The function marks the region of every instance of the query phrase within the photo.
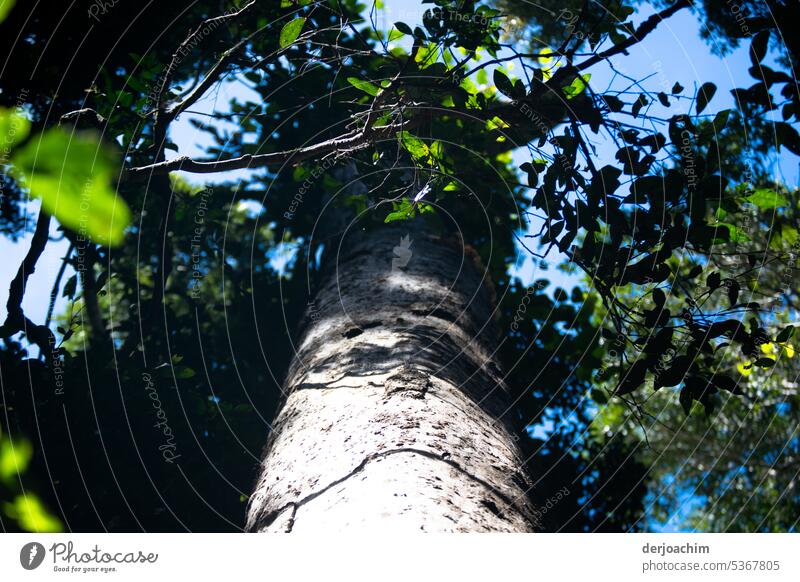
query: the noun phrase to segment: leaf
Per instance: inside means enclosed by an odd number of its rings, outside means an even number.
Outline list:
[[[620,396],[628,394],[634,391],[644,383],[647,369],[647,363],[641,359],[635,361],[632,366],[625,371],[616,391],[616,395]]]
[[[36,139],[31,140],[12,154],[13,173],[36,196],[41,198],[43,208],[65,226],[80,234],[88,235],[95,242],[110,246],[119,244],[131,219],[130,211],[122,198],[118,196],[112,186],[115,164],[112,156],[96,135],[89,133],[71,134],[59,128],[49,130]]]
[[[514,89],[510,79],[501,71],[499,69],[495,69],[493,75],[494,84],[500,92],[509,97],[514,99]]]
[[[746,200],[761,209],[768,209],[782,207],[788,205],[788,202],[784,196],[771,189],[763,188],[765,189],[759,189],[749,196],[745,197]]]
[[[727,289],[728,298],[730,303],[731,307],[737,303],[740,291],[740,284],[735,281],[731,281]]]
[[[714,385],[720,389],[725,390],[733,394],[739,395],[744,393],[739,386],[737,381],[727,375],[719,373],[716,373],[711,380]]]
[[[779,145],[785,147],[796,155],[800,156],[800,136],[796,130],[790,125],[784,122],[777,122],[775,126],[776,135]]]
[[[358,89],[374,97],[381,91],[380,88],[368,81],[361,80],[357,78],[353,77],[348,77],[347,80],[349,83]]]
[[[602,99],[604,100],[610,111],[615,112],[621,111],[624,105],[623,101],[617,97],[612,95],[602,95]]]
[[[692,362],[691,358],[686,355],[682,355],[675,358],[668,369],[659,371],[656,375],[654,381],[654,387],[656,388],[676,386],[682,382],[687,374]]]
[[[769,37],[769,30],[764,30],[755,35],[751,44],[749,55],[753,66],[757,66],[763,60],[766,55]]]
[[[194,377],[196,374],[195,370],[189,367],[183,366],[175,366],[175,377],[179,379],[188,379]]]
[[[790,339],[794,335],[795,329],[792,325],[786,327],[780,332],[776,338],[776,341],[780,343],[784,343]]]
[[[0,108],[0,144],[6,148],[12,148],[17,144],[23,141],[29,134],[31,125],[30,121],[25,117],[17,113],[11,109]]]
[[[720,285],[721,281],[721,277],[718,272],[714,272],[709,274],[706,281],[709,289],[713,290],[717,289]]]
[[[754,363],[754,365],[764,368],[768,368],[774,366],[775,360],[771,358],[762,357],[757,359]]]
[[[22,529],[33,532],[40,533],[50,533],[63,531],[63,526],[59,519],[48,512],[44,505],[36,495],[27,490],[24,494],[20,494],[14,497],[13,503],[5,503],[3,508],[5,513],[17,521]]]
[[[62,296],[70,299],[74,298],[77,288],[77,275],[72,275],[65,284],[62,292]]]
[[[303,17],[299,17],[285,24],[282,28],[279,35],[279,47],[283,49],[291,45],[297,39],[301,32],[306,19]]]
[[[412,36],[413,32],[409,25],[403,22],[397,22],[393,25],[397,30],[406,35]]]
[[[635,119],[639,114],[642,108],[649,103],[648,99],[642,94],[640,94],[636,101],[632,104],[632,113]]]
[[[402,220],[405,220],[410,217],[413,211],[413,206],[408,199],[403,199],[400,204],[395,204],[395,210],[387,215],[383,223],[389,223]]]
[[[15,4],[16,0],[0,0],[0,23],[2,23],[7,17],[10,12],[13,8]]]
[[[392,28],[389,32],[388,37],[388,42],[393,42],[401,38],[407,34],[402,31],[401,31],[396,28]]]
[[[687,279],[692,279],[696,277],[701,274],[703,270],[703,266],[701,265],[695,265],[690,271],[687,275]]]
[[[690,414],[693,402],[693,397],[690,390],[688,386],[684,386],[679,394],[679,401],[684,411],[687,416]]]
[[[427,157],[429,154],[428,146],[420,139],[412,135],[407,131],[403,131],[399,133],[400,140],[403,146],[414,158],[419,159]]]
[[[664,305],[666,300],[666,296],[663,290],[659,288],[653,289],[653,300],[656,305],[660,308]]]
[[[6,482],[10,482],[16,479],[19,474],[24,473],[33,455],[33,450],[31,444],[26,440],[6,438],[0,441],[0,480]]]
[[[697,95],[696,112],[699,115],[704,110],[715,94],[717,89],[715,84],[708,82],[702,85],[698,91]]]
[[[578,96],[585,90],[592,75],[588,73],[586,74],[577,76],[571,83],[562,89],[565,95],[568,100]]]

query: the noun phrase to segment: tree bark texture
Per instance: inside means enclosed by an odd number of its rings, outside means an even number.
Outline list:
[[[457,241],[429,235],[414,222],[348,235],[339,248],[329,250],[321,274],[321,284],[302,325],[295,357],[284,385],[285,397],[271,430],[247,513],[247,530],[268,532],[375,531],[408,532],[526,532],[540,529],[529,494],[530,484],[511,426],[513,409],[493,351],[496,344],[492,290],[476,256]]]

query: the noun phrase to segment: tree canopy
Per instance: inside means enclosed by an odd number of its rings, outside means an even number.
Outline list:
[[[514,420],[542,501],[566,485],[571,492],[547,514],[548,527],[561,531],[628,531],[671,517],[688,496],[707,509],[690,517],[698,529],[787,530],[797,528],[798,402],[793,341],[797,316],[797,191],[774,173],[775,160],[800,155],[796,39],[786,27],[798,7],[789,1],[704,2],[487,2],[444,0],[422,3],[403,20],[383,22],[383,2],[324,1],[116,3],[112,6],[80,0],[64,12],[17,4],[0,24],[6,57],[0,76],[0,132],[4,138],[1,234],[28,246],[25,260],[7,269],[9,292],[0,353],[4,415],[0,448],[0,518],[6,530],[238,530],[266,428],[277,405],[297,323],[312,296],[322,256],[348,228],[378,229],[419,216],[435,230],[458,238],[479,257],[496,288],[503,368],[521,412]],[[691,13],[711,53],[747,50],[746,83],[728,88],[708,79],[628,74],[625,62],[676,15]],[[45,320],[31,319],[25,297],[37,260],[57,246],[64,267],[48,275],[52,291]],[[546,269],[581,273],[567,290]],[[537,268],[527,277],[514,267],[521,257]]]

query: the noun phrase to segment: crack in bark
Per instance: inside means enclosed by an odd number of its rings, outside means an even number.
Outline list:
[[[333,481],[321,489],[308,495],[300,500],[289,502],[256,520],[252,527],[247,528],[251,531],[258,531],[270,525],[286,510],[292,509],[292,514],[288,523],[286,533],[291,533],[299,508],[314,500],[338,485],[348,480],[363,471],[371,462],[397,454],[408,453],[420,455],[433,460],[443,462],[488,490],[509,507],[516,509],[533,527],[535,523],[526,508],[518,506],[515,499],[511,498],[485,480],[469,472],[458,463],[448,458],[450,453],[440,454],[425,450],[412,447],[403,447],[368,455],[354,468],[344,476]],[[497,510],[497,514],[493,511],[498,517],[505,518],[497,506],[491,502]]]

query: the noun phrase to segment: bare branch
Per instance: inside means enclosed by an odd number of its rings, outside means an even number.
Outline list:
[[[652,15],[643,22],[628,38],[605,51],[601,52],[579,64],[575,65],[577,70],[583,70],[613,56],[623,52],[640,42],[648,35],[655,30],[658,25],[664,20],[670,17],[682,9],[693,6],[693,0],[678,0],[675,4],[658,13]]]

